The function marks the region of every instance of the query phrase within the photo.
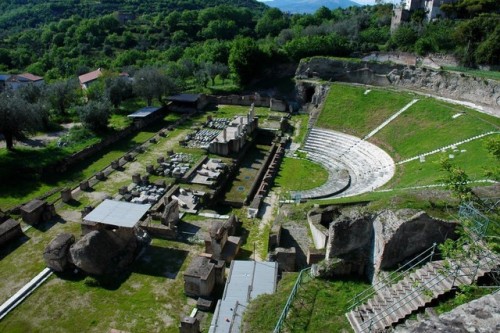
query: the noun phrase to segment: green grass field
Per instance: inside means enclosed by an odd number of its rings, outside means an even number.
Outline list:
[[[183,316],[189,314],[195,306],[195,301],[184,296],[182,275],[193,255],[193,248],[198,246],[154,239],[152,244],[124,275],[103,282],[90,277],[73,277],[62,279],[54,275],[13,311],[0,322],[0,331],[5,332],[71,332],[107,332],[112,328],[132,332],[178,332],[179,319]],[[1,274],[7,274],[2,267]],[[16,257],[20,257],[17,250]],[[40,251],[38,257],[42,257]]]
[[[372,137],[371,141],[382,146],[387,152],[397,159],[408,158],[423,153],[490,131],[498,131],[500,127],[500,119],[471,110],[461,106],[454,105],[430,98],[423,98],[416,103]],[[460,117],[452,118],[459,113],[463,113]]]
[[[451,71],[455,71],[464,73],[471,76],[476,76],[478,77],[500,81],[500,72],[498,71],[480,70],[467,68],[463,67],[445,66],[444,69]]]
[[[104,149],[99,153],[72,167],[67,172],[56,174],[48,174],[41,176],[31,172],[27,172],[19,175],[18,168],[34,168],[46,166],[70,154],[67,150],[50,146],[44,149],[19,149],[13,152],[9,152],[4,149],[0,149],[0,173],[2,181],[5,186],[0,186],[0,209],[5,210],[42,195],[55,187],[69,187],[76,186],[81,180],[86,179],[95,173],[103,169],[113,161],[124,155],[127,151],[148,140],[173,119],[178,118],[174,115],[166,115],[164,121],[157,122],[137,133],[120,140]]]
[[[328,171],[324,169],[321,165],[317,164],[305,159],[288,158],[284,158],[279,171],[278,175],[275,180],[275,186],[280,188],[284,191],[293,191],[313,189],[322,185],[328,180]]]
[[[440,167],[440,161],[451,154],[455,157],[450,161],[460,167],[466,172],[471,180],[476,180],[487,179],[485,172],[486,167],[498,163],[495,159],[487,150],[485,146],[486,141],[489,137],[469,142],[457,147],[458,151],[454,152],[449,148],[446,153],[439,153],[427,156],[426,161],[422,163],[418,160],[415,160],[396,167],[400,170],[393,179],[382,188],[402,188],[416,186],[430,185],[440,183],[444,173]]]
[[[325,105],[317,121],[316,126],[319,127],[341,131],[361,137],[367,134],[390,116],[398,111],[416,97],[413,94],[397,92],[375,88],[368,88],[336,83],[332,84],[330,92],[326,100]],[[365,91],[369,89],[372,91],[365,95]]]
[[[367,283],[359,281],[335,280],[331,281],[319,279],[312,279],[303,283],[299,289],[291,311],[285,322],[285,327],[293,332],[341,332],[350,330],[350,326],[345,316],[349,300],[367,287]],[[262,295],[251,303],[244,315],[246,326],[245,331],[250,333],[265,332],[272,332],[276,324],[297,277],[299,273],[287,273],[279,283],[276,294],[270,295]]]

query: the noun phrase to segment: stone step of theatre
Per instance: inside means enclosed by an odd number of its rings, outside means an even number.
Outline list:
[[[333,196],[355,195],[370,191],[383,185],[391,179],[395,171],[395,165],[392,159],[385,151],[374,145],[357,137],[339,132],[317,128],[312,128],[302,150],[308,154],[308,159],[320,164],[328,170],[329,174],[329,180],[322,186],[312,190],[291,193],[294,195],[300,193],[302,198],[306,199],[313,198],[322,198]],[[338,177],[340,170],[346,170],[349,175],[349,182],[348,186],[344,187],[345,180],[335,182],[335,177]],[[342,191],[338,191],[341,186]]]
[[[490,252],[484,252],[474,259],[466,258],[460,260],[436,261],[430,262],[413,272],[394,284],[381,286],[372,297],[346,314],[353,329],[356,333],[367,332],[381,332],[402,320],[417,310],[424,307],[435,299],[457,287],[469,284],[493,270],[498,270],[500,266],[500,257]]]
[[[329,158],[323,154],[317,154],[313,152],[308,152],[308,159],[321,165],[328,170],[328,179],[324,184],[314,189],[291,193],[292,198],[294,198],[298,195],[300,195],[301,199],[306,199],[327,197],[343,191],[350,185],[350,177],[348,172],[346,172],[344,165],[331,158]]]

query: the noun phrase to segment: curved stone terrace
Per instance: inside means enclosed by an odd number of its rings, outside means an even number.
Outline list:
[[[327,169],[329,173],[328,181],[323,185],[312,190],[292,192],[292,197],[300,196],[301,199],[314,199],[356,195],[371,191],[387,183],[393,176],[395,172],[395,164],[393,160],[385,151],[373,144],[351,135],[331,130],[313,128],[308,136],[303,149],[307,154],[308,159],[321,165]]]

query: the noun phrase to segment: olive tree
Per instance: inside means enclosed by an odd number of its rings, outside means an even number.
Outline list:
[[[0,104],[0,132],[6,142],[6,146],[8,150],[14,150],[14,139],[24,139],[29,134],[31,134],[42,127],[42,118],[38,109],[21,97],[21,95],[17,92],[7,91],[0,94],[0,100],[2,101]]]

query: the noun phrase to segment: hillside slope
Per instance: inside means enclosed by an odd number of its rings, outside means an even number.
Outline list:
[[[100,1],[72,0],[56,0],[52,1],[34,0],[29,0],[25,1],[0,1],[0,39],[14,32],[18,32],[28,28],[32,28],[44,24],[57,21],[76,15],[86,18],[92,18],[120,11],[136,14],[154,14],[163,12],[176,10],[180,11],[201,9],[221,5],[230,5],[240,7],[245,7],[254,10],[262,10],[266,8],[266,5],[255,0],[166,0],[162,1],[152,0],[143,0],[139,2],[132,0],[106,0]]]

